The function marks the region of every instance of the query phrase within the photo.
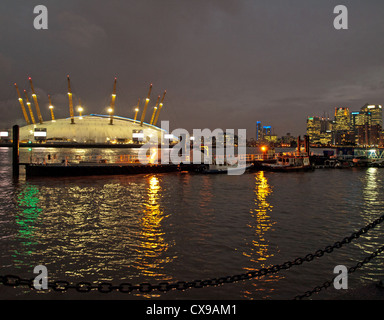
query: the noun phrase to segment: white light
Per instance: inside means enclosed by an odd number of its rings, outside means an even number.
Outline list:
[[[371,105],[366,108],[370,108],[369,109],[375,108],[375,105]]]
[[[9,135],[7,131],[2,131],[1,133],[0,131],[0,136],[3,137],[8,137]]]
[[[175,137],[171,134],[165,134],[164,137],[166,139],[172,139]]]
[[[190,140],[193,140],[191,141],[195,140],[195,137],[190,137]]]
[[[34,134],[35,137],[46,137],[47,135],[47,133],[43,131],[35,131]]]
[[[133,133],[132,136],[134,138],[144,138],[144,133]]]

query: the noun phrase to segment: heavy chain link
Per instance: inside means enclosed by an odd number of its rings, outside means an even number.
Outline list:
[[[303,258],[299,257],[292,261],[288,261],[281,264],[262,269],[241,274],[203,280],[185,281],[180,281],[172,283],[164,282],[153,285],[149,283],[142,283],[138,285],[133,285],[130,283],[122,283],[119,285],[115,285],[108,283],[93,284],[89,282],[80,282],[76,284],[72,284],[67,281],[57,281],[48,283],[48,287],[57,292],[64,292],[70,289],[74,289],[79,292],[86,293],[96,289],[102,293],[109,293],[113,291],[117,291],[123,293],[130,293],[134,291],[138,291],[142,293],[148,293],[156,290],[162,292],[166,292],[172,290],[184,290],[192,288],[200,288],[212,286],[217,286],[229,283],[233,283],[249,279],[262,277],[268,274],[273,274],[283,270],[287,270],[294,266],[298,266],[306,262],[310,262],[316,258],[320,258],[327,253],[332,253],[334,249],[338,249],[358,238],[384,221],[384,214],[382,216],[366,226],[330,246],[318,250],[312,254],[308,254]],[[7,286],[27,286],[34,290],[33,279],[23,279],[14,275],[0,276],[0,282]],[[329,281],[324,284],[305,294],[313,291],[317,292],[329,286]],[[353,271],[361,266],[358,264]],[[370,261],[377,254],[369,258]]]
[[[330,287],[334,282],[334,281],[337,276],[335,276],[329,281],[324,282],[321,286],[318,286],[313,289],[309,291],[307,291],[302,295],[298,295],[293,299],[296,300],[301,300],[305,298],[311,297],[314,293],[318,293],[324,289],[326,289]],[[361,267],[369,262],[374,258],[384,251],[384,246],[382,246],[374,252],[369,256],[368,256],[362,261],[358,263],[354,266],[348,269],[348,273],[350,274],[361,268]]]

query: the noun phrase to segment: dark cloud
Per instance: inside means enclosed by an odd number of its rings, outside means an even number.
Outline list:
[[[0,126],[10,126],[22,117],[13,85],[16,81],[22,89],[28,89],[27,75],[31,75],[37,87],[41,90],[39,94],[45,119],[49,118],[46,94],[52,94],[58,116],[68,116],[66,96],[66,75],[70,74],[75,98],[83,100],[87,112],[104,112],[109,100],[114,76],[118,76],[118,98],[116,102],[117,114],[132,117],[137,98],[145,98],[150,83],[153,83],[152,102],[166,89],[167,93],[162,119],[170,119],[172,128],[247,128],[250,136],[254,136],[256,119],[272,125],[278,134],[304,134],[306,116],[313,115],[333,114],[333,107],[341,105],[357,109],[365,103],[383,103],[383,82],[381,76],[383,69],[384,37],[383,2],[374,0],[363,1],[351,0],[345,2],[349,10],[349,31],[336,31],[333,27],[333,8],[340,3],[336,1],[295,0],[291,1],[203,0],[186,1],[180,0],[100,1],[96,0],[40,1],[36,4],[26,1],[3,1],[0,5],[0,69],[0,109],[2,116]],[[38,4],[47,5],[49,13],[49,30],[33,30],[33,7]]]

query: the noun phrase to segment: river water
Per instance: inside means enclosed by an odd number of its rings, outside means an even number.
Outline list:
[[[343,239],[383,214],[384,168],[318,169],[312,172],[292,173],[251,172],[238,176],[177,173],[138,175],[26,179],[22,173],[18,182],[13,181],[11,175],[11,149],[0,148],[0,275],[13,274],[28,278],[34,277],[33,268],[37,265],[47,266],[50,280],[110,282],[116,285],[125,282],[134,284],[202,280],[240,274],[293,260],[307,255]],[[360,238],[322,257],[262,278],[242,281],[217,287],[200,288],[164,293],[114,293],[108,297],[129,299],[148,298],[173,299],[291,299],[333,278],[333,270],[336,265],[354,266],[384,243],[380,225]],[[355,288],[381,279],[384,272],[384,256],[379,256],[349,276],[348,288]],[[37,293],[24,288],[5,289],[1,285],[0,292],[3,298],[33,298]],[[108,154],[121,153],[123,150],[76,150],[66,149],[65,155],[96,153]],[[315,295],[311,299],[327,299],[337,297],[344,292],[332,287]],[[74,291],[61,294],[48,291],[44,295],[64,299],[78,297]],[[28,161],[31,151],[21,148],[21,161]],[[58,150],[34,149],[35,154],[63,152]],[[106,298],[104,294],[90,292],[86,298]]]

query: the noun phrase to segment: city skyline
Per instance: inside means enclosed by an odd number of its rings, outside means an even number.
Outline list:
[[[347,106],[351,109],[357,109],[368,101],[380,105],[383,99],[384,83],[382,79],[384,45],[381,32],[384,23],[381,18],[383,2],[373,0],[363,4],[359,1],[349,1],[347,5],[350,25],[349,30],[335,30],[333,23],[335,16],[333,9],[339,2],[295,1],[289,4],[283,1],[267,4],[261,1],[209,1],[179,2],[165,0],[160,3],[155,1],[98,2],[78,1],[51,4],[47,2],[49,21],[47,30],[34,30],[33,25],[33,9],[36,4],[25,1],[2,3],[0,13],[1,39],[0,64],[2,71],[0,78],[0,109],[3,115],[0,121],[0,128],[8,128],[17,123],[23,124],[23,115],[18,104],[14,85],[16,81],[22,90],[28,89],[28,76],[33,77],[44,120],[50,118],[48,94],[52,97],[56,118],[69,117],[66,90],[66,74],[72,77],[74,97],[81,98],[85,113],[105,113],[114,77],[118,77],[116,115],[133,117],[137,98],[145,98],[149,84],[153,83],[152,105],[164,90],[168,91],[162,112],[163,120],[170,120],[172,128],[222,128],[247,129],[251,138],[255,133],[255,121],[272,124],[278,136],[290,132],[294,135],[303,135],[306,131],[305,121],[308,114],[320,114],[336,106]]]

